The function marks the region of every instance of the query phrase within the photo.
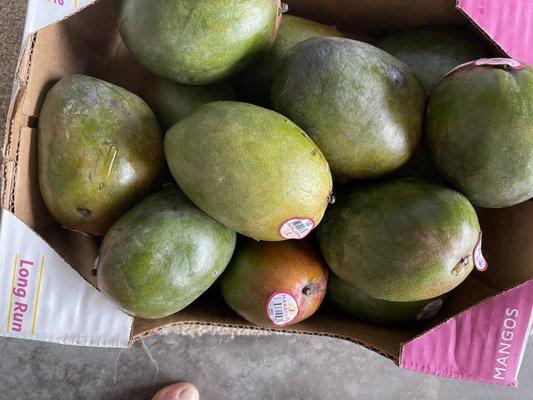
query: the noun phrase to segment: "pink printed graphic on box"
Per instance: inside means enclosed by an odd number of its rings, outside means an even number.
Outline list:
[[[440,376],[494,383],[509,386],[516,386],[519,371],[533,317],[533,279],[497,295],[457,315],[418,337],[404,344],[399,365],[403,368]]]
[[[533,64],[533,36],[530,29],[533,25],[533,0],[458,0],[457,7],[461,10],[491,38],[503,50],[512,58],[523,61],[529,64]]]
[[[9,302],[9,306],[7,326],[7,332],[16,333],[14,332],[23,333],[30,332],[34,335],[38,314],[38,307],[40,296],[44,266],[44,257],[41,258],[39,262],[33,260],[22,258],[17,254],[14,258],[11,282],[11,293]]]
[[[50,3],[55,5],[64,6],[68,3],[72,3],[72,4],[75,9],[78,5],[78,0],[48,0],[48,3]]]

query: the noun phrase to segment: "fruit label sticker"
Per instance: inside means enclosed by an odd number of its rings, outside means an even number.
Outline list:
[[[518,61],[510,58],[482,58],[473,62],[477,66],[489,65],[494,66],[508,66],[514,69],[522,69],[526,66]]]
[[[275,292],[270,297],[267,303],[267,313],[270,320],[276,325],[280,326],[288,324],[295,319],[299,311],[297,302],[293,296],[284,292]]]
[[[479,238],[474,250],[473,254],[474,264],[477,270],[481,271],[485,271],[487,269],[488,265],[488,264],[482,253],[482,233],[480,230]]]
[[[431,318],[436,315],[442,306],[443,302],[442,298],[439,298],[432,301],[425,305],[421,311],[418,314],[416,318],[419,321],[425,320]]]
[[[302,239],[306,237],[313,229],[315,225],[313,220],[308,218],[300,219],[297,218],[286,221],[281,227],[279,232],[282,237],[286,239]]]
[[[474,61],[470,61],[459,65],[455,67],[446,74],[443,78],[443,80],[457,71],[465,69],[472,69],[478,66],[488,66],[503,67],[504,70],[506,66],[513,69],[518,70],[525,68],[525,65],[518,61],[510,58],[483,58]]]

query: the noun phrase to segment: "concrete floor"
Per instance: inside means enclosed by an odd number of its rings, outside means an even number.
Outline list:
[[[511,389],[490,385],[436,378],[399,369],[392,362],[365,349],[347,342],[327,338],[277,335],[260,337],[220,335],[186,336],[167,334],[153,336],[135,344],[132,348],[121,352],[117,350],[80,348],[12,339],[0,339],[1,368],[0,381],[0,399],[117,399],[140,400],[149,399],[158,388],[175,381],[188,380],[197,385],[202,394],[202,400],[323,400],[332,399],[395,400],[452,400],[463,399],[504,400],[509,399],[524,400],[533,398],[533,353],[530,347],[522,368],[520,389]]]
[[[235,336],[225,334],[179,335],[173,333],[153,336],[127,350],[77,348],[52,344],[0,338],[0,400],[37,399],[149,399],[157,389],[167,384],[182,380],[192,381],[200,388],[203,400],[268,399],[286,400],[351,399],[379,400],[392,399],[451,399],[518,400],[533,399],[533,344],[528,346],[522,368],[520,389],[510,389],[489,385],[443,379],[401,370],[388,360],[368,350],[350,343],[328,338],[278,335],[270,336]],[[25,1],[0,1],[1,28],[0,35],[0,121],[3,126],[22,29]]]

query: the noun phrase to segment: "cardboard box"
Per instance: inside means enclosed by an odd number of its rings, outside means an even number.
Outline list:
[[[29,0],[25,40],[16,74],[14,94],[10,109],[3,151],[0,234],[0,328],[3,336],[89,346],[125,347],[131,341],[172,326],[178,331],[187,325],[213,325],[252,330],[265,330],[246,323],[227,307],[215,287],[181,312],[167,318],[156,320],[134,319],[121,311],[91,285],[95,283],[90,272],[98,251],[98,240],[59,227],[46,211],[38,190],[36,157],[37,123],[42,102],[49,88],[60,78],[77,73],[88,74],[136,91],[145,72],[124,48],[116,29],[116,0]],[[533,202],[529,201],[517,207],[480,213],[485,235],[490,238],[489,267],[504,274],[509,263],[529,280],[501,292],[470,277],[453,292],[446,307],[436,321],[411,328],[387,328],[364,323],[326,306],[310,319],[284,330],[291,333],[328,336],[347,340],[366,347],[391,359],[401,367],[435,375],[515,386],[531,323],[533,302],[532,227]],[[533,26],[533,2],[528,0],[460,0],[461,14],[453,0],[324,0],[320,1],[286,0],[292,13],[336,25],[346,31],[373,37],[409,27],[431,25],[467,24],[466,15],[486,29],[485,34],[497,40],[507,53],[532,57],[530,36],[524,33]],[[523,16],[529,19],[524,26]]]

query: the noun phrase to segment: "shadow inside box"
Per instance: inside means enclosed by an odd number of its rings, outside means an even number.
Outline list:
[[[98,255],[100,244],[102,239],[99,237],[90,236],[63,228],[58,225],[44,227],[36,230],[39,235],[73,268],[87,281],[92,285],[96,287],[96,277],[92,273],[95,261]]]

